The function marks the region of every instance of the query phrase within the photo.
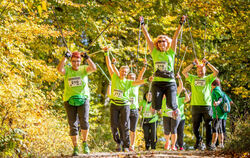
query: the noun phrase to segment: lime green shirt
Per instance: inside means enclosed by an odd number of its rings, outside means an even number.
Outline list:
[[[90,98],[90,94],[88,84],[88,74],[86,70],[87,69],[87,65],[84,65],[80,66],[78,70],[76,71],[72,69],[72,66],[66,65],[65,67],[64,84],[64,91],[63,100],[64,102],[69,100],[69,98],[75,95],[80,95],[84,96],[88,99]]]
[[[199,77],[194,75],[188,74],[188,78],[185,79],[190,83],[191,87],[192,94],[191,97],[191,105],[193,106],[197,105],[198,106],[211,106],[212,99],[211,96],[211,86],[212,82],[217,78],[212,75],[214,74],[207,75],[209,76],[204,76],[203,78],[199,78]]]
[[[225,119],[227,117],[226,113],[223,113],[223,112],[219,106],[216,106],[216,107],[213,105],[214,101],[217,101],[221,98],[223,98],[223,93],[224,93],[219,86],[218,86],[214,88],[212,92],[212,103],[213,115],[213,119],[217,118],[216,117],[216,114],[218,118],[221,119]]]
[[[140,86],[139,85],[137,86],[131,86],[130,91],[130,95],[129,95],[131,106],[130,104],[130,109],[138,109],[139,107],[138,101],[139,89]]]
[[[156,70],[158,69],[162,71],[166,70],[170,72],[174,72],[174,67],[175,53],[171,48],[166,52],[162,52],[157,49],[154,47],[152,52],[151,55],[153,60],[154,66],[154,72],[158,71]],[[167,78],[158,77],[154,77],[154,80],[152,81],[160,81],[171,82],[175,82],[175,79]]]
[[[111,103],[112,103],[118,106],[121,106],[130,105],[129,99],[129,95],[130,89],[132,86],[132,82],[134,81],[128,80],[125,77],[122,81],[116,73],[114,73],[111,78],[111,97],[110,95]]]
[[[162,100],[162,116],[168,117],[172,117],[172,114],[173,110],[167,107],[166,102],[166,98],[165,96]]]
[[[140,103],[140,107],[142,107],[142,112],[141,110],[142,117],[147,118],[152,118],[156,116],[158,114],[152,114],[150,109],[151,105],[151,103],[148,103],[148,105],[146,100],[144,100]]]
[[[185,104],[184,105],[185,97],[181,97],[177,96],[178,102],[178,107],[180,111],[181,119],[182,120],[186,119],[185,118],[184,112],[184,108]]]

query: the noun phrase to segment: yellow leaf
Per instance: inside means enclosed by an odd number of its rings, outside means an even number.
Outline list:
[[[42,2],[42,10],[47,11],[47,7],[46,6],[47,1],[45,0],[43,1]]]
[[[42,8],[40,4],[37,8],[38,12],[41,17],[42,14]]]

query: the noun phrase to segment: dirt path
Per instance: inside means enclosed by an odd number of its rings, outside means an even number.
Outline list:
[[[75,158],[81,158],[85,157],[90,158],[94,158],[98,157],[105,158],[159,158],[197,158],[201,157],[208,158],[214,157],[215,158],[229,158],[232,156],[228,155],[218,155],[218,153],[217,152],[209,151],[144,151],[140,152],[125,152],[101,153],[93,153],[88,155],[82,154],[78,156],[73,157]],[[71,157],[73,156],[61,156],[64,157]]]

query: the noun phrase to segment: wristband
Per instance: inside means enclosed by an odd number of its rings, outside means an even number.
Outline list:
[[[109,52],[105,52],[104,54],[105,56],[109,56]]]
[[[192,66],[196,66],[196,63],[194,61],[192,64],[194,65]]]
[[[65,55],[63,55],[67,58],[70,58],[71,56],[70,52],[66,51]]]
[[[87,60],[88,58],[89,60],[89,57],[86,52],[84,52],[83,57],[84,58]]]
[[[186,20],[182,21],[182,16],[179,22],[180,25],[182,25],[186,22],[184,21]]]
[[[205,65],[209,64],[208,60],[205,64]]]
[[[142,20],[140,22],[141,26],[142,25],[146,24],[144,22],[144,18],[142,18]]]

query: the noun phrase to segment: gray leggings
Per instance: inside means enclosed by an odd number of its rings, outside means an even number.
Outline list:
[[[89,100],[86,100],[84,104],[80,106],[71,106],[68,102],[64,102],[64,105],[67,113],[68,121],[70,128],[70,136],[74,136],[78,135],[78,125],[80,121],[80,125],[81,129],[86,130],[89,128],[89,121],[88,123],[89,115]]]
[[[177,134],[177,128],[179,124],[180,120],[180,118],[175,120],[176,119],[174,119],[170,117],[166,117],[164,116],[163,118],[164,132],[165,135],[169,135],[171,131],[171,134]]]

